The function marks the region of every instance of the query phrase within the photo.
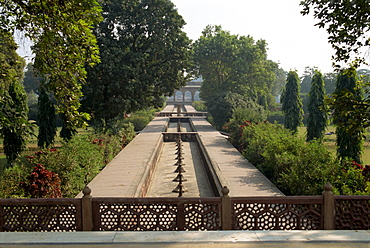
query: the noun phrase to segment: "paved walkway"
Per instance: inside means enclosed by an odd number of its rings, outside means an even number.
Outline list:
[[[210,123],[203,118],[199,117],[195,117],[191,119],[199,135],[216,170],[223,186],[227,186],[230,191],[230,196],[280,196],[285,195],[254,166],[239,153],[228,141],[228,140],[212,127]]]
[[[89,232],[55,233],[0,233],[0,248],[12,248],[16,247],[29,248],[47,248],[52,247],[75,248],[79,247],[108,248],[118,247],[131,248],[143,247],[180,248],[194,247],[201,248],[228,248],[226,247],[240,248],[244,247],[249,248],[253,247],[266,248],[290,248],[294,247],[303,248],[316,248],[320,247],[331,248],[370,248],[370,231],[363,230],[359,231],[325,231],[321,230],[319,231],[202,231],[140,232]]]

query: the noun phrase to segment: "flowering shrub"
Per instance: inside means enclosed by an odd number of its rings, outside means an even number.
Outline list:
[[[20,182],[20,186],[24,189],[27,195],[33,198],[58,198],[62,197],[61,193],[60,184],[61,181],[59,177],[56,173],[46,170],[43,165],[39,164],[35,164],[34,169],[28,177],[28,183]],[[27,159],[34,160],[31,157]]]

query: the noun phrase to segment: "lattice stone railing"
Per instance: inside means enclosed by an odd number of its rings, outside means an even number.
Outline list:
[[[77,199],[54,199],[33,199],[21,199],[14,200],[6,199],[0,201],[0,230],[3,231],[73,231],[82,230],[81,215],[81,201]]]
[[[65,199],[61,198],[47,199],[0,199],[0,231],[131,231],[216,230],[288,230],[347,229],[370,230],[370,196],[333,196],[330,185],[326,185],[322,196],[268,197],[229,197],[227,187],[222,189],[223,197],[201,198],[187,198],[183,197],[171,198],[92,198],[90,189],[84,188],[84,198]]]
[[[111,231],[163,231],[186,230],[220,230],[220,219],[219,221],[221,198],[118,198],[109,200],[105,198],[94,198],[92,201],[92,210],[94,214],[94,218],[93,222],[94,230]]]
[[[233,198],[232,200],[234,211],[232,218],[233,222],[233,229],[250,230],[309,230],[322,229],[321,223],[322,205],[322,197],[308,197],[304,198],[298,197],[268,197],[264,198]]]
[[[335,229],[342,230],[348,229],[353,230],[370,230],[370,196],[366,197],[362,196],[335,196],[335,208],[336,212],[335,217]]]

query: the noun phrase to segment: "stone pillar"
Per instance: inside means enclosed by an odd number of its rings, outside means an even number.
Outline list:
[[[175,105],[177,106],[177,116],[181,116],[182,109],[182,105],[180,104]]]
[[[221,198],[222,204],[222,208],[221,206],[222,212],[222,221],[221,226],[222,230],[231,230],[232,228],[232,208],[230,196],[227,194],[229,194],[229,190],[226,185],[222,189],[222,194],[223,194]]]
[[[322,194],[323,196],[323,229],[326,230],[334,230],[335,216],[335,204],[334,195],[331,190],[333,186],[329,183],[328,183],[324,186],[324,190]]]
[[[92,231],[93,229],[93,222],[92,205],[92,201],[91,190],[87,185],[83,190],[82,205],[82,230],[85,231]]]

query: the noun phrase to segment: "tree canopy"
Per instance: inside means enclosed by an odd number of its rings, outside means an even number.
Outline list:
[[[58,104],[58,111],[62,113],[66,116],[66,125],[74,127],[83,125],[86,116],[78,111],[80,104],[79,100],[82,96],[81,89],[81,84],[85,81],[86,73],[84,67],[86,63],[93,64],[99,61],[99,53],[95,38],[91,29],[93,25],[101,21],[100,11],[101,9],[96,0],[69,0],[57,1],[47,0],[43,1],[33,0],[28,1],[14,0],[0,0],[0,26],[8,31],[19,30],[23,31],[31,40],[34,44],[32,48],[35,55],[35,61],[34,66],[41,75],[47,75],[52,79],[47,86],[49,90],[53,92]]]
[[[312,78],[312,82],[311,87],[309,92],[308,109],[307,132],[307,140],[309,141],[315,139],[321,140],[324,134],[327,123],[327,116],[326,111],[324,105],[324,97],[325,93],[324,82],[322,74],[316,69]]]
[[[278,67],[277,64],[267,59],[267,46],[266,41],[262,40],[255,41],[252,37],[233,35],[230,32],[223,30],[221,26],[207,26],[202,33],[202,35],[194,44],[195,72],[203,76],[204,80],[201,89],[200,97],[205,101],[208,108],[212,115],[217,115],[217,109],[212,113],[212,107],[220,96],[224,97],[229,93],[235,93],[239,94],[244,98],[246,97],[267,108],[273,106],[275,102],[272,94],[273,88],[273,84],[276,78],[275,71]],[[226,111],[228,112],[231,118],[231,111]]]
[[[284,125],[286,128],[291,130],[296,134],[298,126],[302,123],[303,116],[302,103],[299,92],[300,92],[300,82],[296,71],[289,71],[287,78],[287,82],[281,98],[282,109],[285,114],[285,118]]]
[[[101,54],[101,63],[92,68],[88,66],[88,84],[84,89],[85,96],[83,102],[84,106],[95,118],[107,121],[120,115],[151,106],[163,106],[162,95],[172,95],[175,88],[179,88],[185,84],[185,73],[190,64],[192,52],[190,46],[191,42],[182,30],[185,22],[179,14],[170,0],[101,0],[104,21],[97,25],[94,31],[97,38]]]
[[[3,138],[4,148],[4,152],[7,158],[8,166],[12,166],[14,161],[18,158],[20,154],[25,148],[27,137],[30,132],[30,125],[27,121],[28,108],[27,103],[27,96],[22,86],[19,81],[23,76],[23,68],[26,62],[16,52],[17,46],[10,32],[0,29],[0,137]]]
[[[370,24],[370,5],[368,0],[347,0],[339,1],[305,0],[300,3],[303,7],[302,14],[307,15],[312,11],[315,18],[319,19],[319,21],[316,25],[321,28],[325,28],[329,35],[328,39],[330,43],[335,50],[335,56],[333,56],[335,62],[346,61],[344,62],[349,62],[351,58],[351,52],[358,53],[360,52],[360,48],[370,46],[370,38],[369,34]],[[364,58],[357,56],[357,65],[362,62],[364,62]]]

